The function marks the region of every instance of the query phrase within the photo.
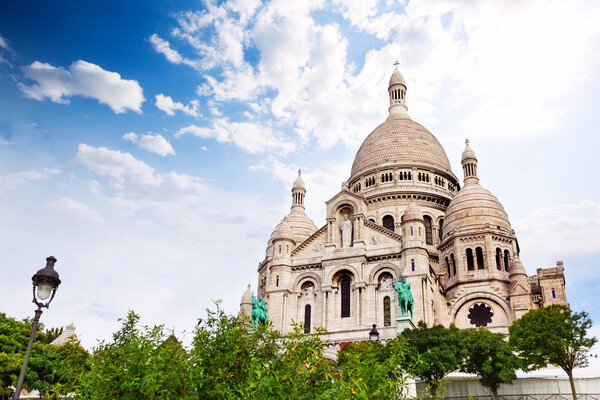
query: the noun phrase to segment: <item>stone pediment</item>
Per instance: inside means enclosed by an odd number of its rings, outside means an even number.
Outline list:
[[[517,282],[517,284],[512,288],[510,292],[510,296],[527,295],[531,294],[529,293],[531,292],[527,290],[527,288],[522,285],[521,282]]]
[[[320,256],[324,252],[326,241],[327,224],[319,229],[319,230],[309,237],[292,251],[291,256],[294,258],[304,258]]]
[[[364,220],[365,231],[363,233],[365,241],[367,247],[371,247],[376,246],[380,244],[390,244],[397,245],[402,243],[402,236],[390,230],[368,220]]]
[[[340,205],[347,203],[354,208],[354,213],[361,213],[366,210],[367,204],[366,200],[361,196],[355,194],[346,189],[343,189],[326,202],[327,212],[327,217],[330,218],[334,216],[334,214]]]

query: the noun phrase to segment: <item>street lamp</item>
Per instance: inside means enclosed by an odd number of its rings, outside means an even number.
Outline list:
[[[373,328],[372,329],[369,333],[369,340],[374,341],[379,341],[379,333],[376,328],[376,324],[373,324]]]
[[[35,312],[35,316],[28,345],[15,392],[13,396],[13,400],[20,400],[20,394],[22,390],[26,368],[27,366],[34,338],[42,311],[41,308],[48,308],[55,295],[57,289],[60,283],[59,275],[54,269],[54,265],[57,260],[54,256],[46,258],[47,263],[45,268],[41,269],[32,277],[33,285],[33,302],[39,307]]]

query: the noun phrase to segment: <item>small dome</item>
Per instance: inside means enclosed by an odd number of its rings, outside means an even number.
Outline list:
[[[465,160],[472,159],[477,160],[475,153],[470,147],[469,145],[469,141],[470,140],[466,139],[465,144],[466,144],[465,149],[462,154],[462,158],[461,161],[464,162]]]
[[[301,171],[299,168],[298,172],[298,176],[293,185],[292,190],[293,191],[297,190],[295,189],[300,189],[306,191],[306,187],[304,182],[301,176]]]
[[[395,84],[401,84],[405,86],[406,86],[405,80],[404,79],[402,75],[397,68],[396,68],[393,73],[391,77],[390,76],[389,86],[391,86]]]
[[[287,222],[287,217],[282,220],[282,221],[276,228],[271,237],[272,242],[274,240],[286,239],[293,240],[294,237],[293,232],[288,221]]]
[[[412,220],[423,220],[422,213],[420,209],[416,205],[413,201],[407,207],[404,212],[401,218],[401,221],[404,222]]]
[[[252,295],[251,286],[252,285],[248,284],[247,289],[242,296],[240,305],[249,304],[251,305],[252,303]]]
[[[498,199],[494,196],[477,182],[473,182],[464,186],[451,201],[446,211],[446,215],[443,226],[443,239],[450,233],[457,229],[461,231],[467,231],[480,230],[488,226],[493,229],[498,229],[507,232],[511,232],[512,230],[507,214]]]

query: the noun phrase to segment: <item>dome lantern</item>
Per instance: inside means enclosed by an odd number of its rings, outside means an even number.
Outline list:
[[[293,185],[292,190],[292,198],[293,196],[292,209],[299,207],[304,209],[304,199],[306,192],[306,187],[304,182],[301,176],[301,168],[298,171],[298,176]]]
[[[464,181],[465,185],[478,182],[477,169],[477,159],[474,151],[470,148],[468,139],[466,139],[465,142],[466,147],[462,155],[461,163],[463,168],[464,176]]]
[[[388,89],[389,96],[390,102],[389,111],[390,115],[394,114],[398,114],[407,115],[406,96],[407,87],[404,79],[398,68],[399,63],[397,61],[393,64],[395,65],[395,69],[390,78]]]

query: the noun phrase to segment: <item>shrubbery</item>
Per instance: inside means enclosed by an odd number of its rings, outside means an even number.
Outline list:
[[[479,375],[481,383],[497,395],[498,386],[515,380],[515,370],[521,367],[530,369],[550,363],[570,367],[584,364],[590,347],[596,341],[585,336],[591,323],[585,314],[573,314],[566,308],[551,307],[530,312],[511,327],[511,341],[506,341],[505,335],[481,329],[461,330],[439,326],[428,327],[421,322],[416,329],[406,331],[384,344],[367,341],[345,346],[338,354],[338,362],[334,363],[323,354],[326,346],[317,334],[304,335],[302,325],[297,325],[292,333],[284,337],[269,326],[252,327],[247,319],[226,314],[218,306],[197,322],[191,347],[187,349],[161,326],[140,326],[138,315],[131,311],[110,341],[98,343],[90,356],[77,342],[59,346],[49,344],[60,332],[41,328],[33,348],[26,376],[26,389],[39,389],[45,399],[57,398],[68,393],[76,399],[110,400],[159,399],[163,400],[212,399],[379,399],[383,400],[406,398],[406,377],[415,376],[429,382],[431,398],[440,398],[439,385],[448,373],[459,370]],[[31,327],[28,321],[17,321],[0,313],[0,399],[9,399],[11,386],[16,383]],[[547,320],[553,323],[552,336],[538,342],[541,336],[550,334],[541,322]],[[552,339],[552,348],[536,347],[535,343],[547,343]],[[560,357],[572,355],[575,347],[577,354],[565,361]]]

